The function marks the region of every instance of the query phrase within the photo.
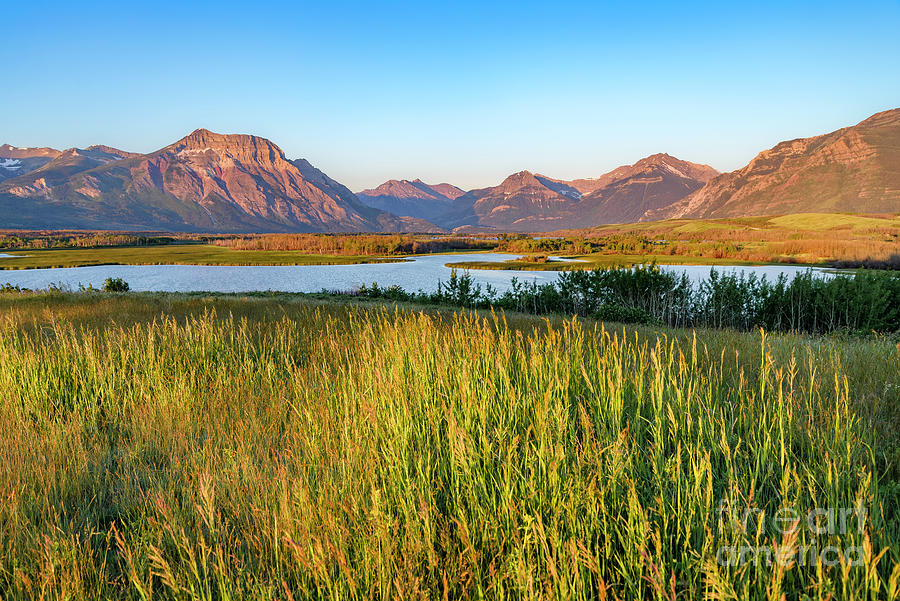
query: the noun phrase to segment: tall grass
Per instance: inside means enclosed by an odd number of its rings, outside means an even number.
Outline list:
[[[55,294],[0,299],[0,598],[13,599],[565,598],[569,599],[786,598],[895,599],[898,595],[900,526],[896,421],[900,398],[900,354],[891,342],[735,333],[606,329],[597,323],[447,312],[425,313],[377,308],[254,300],[206,300],[154,295],[120,297]],[[761,525],[744,531],[723,527],[721,507],[755,508],[771,515],[780,508],[858,507],[869,510],[863,528],[828,537],[804,531],[788,539]],[[827,544],[864,547],[863,566],[723,566],[716,562],[719,547],[731,545],[791,548]]]

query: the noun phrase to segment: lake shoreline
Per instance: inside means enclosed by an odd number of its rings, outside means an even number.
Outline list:
[[[454,271],[470,273],[474,284],[492,288],[501,293],[513,287],[513,282],[547,284],[556,280],[566,271],[466,270],[447,265],[447,255],[419,255],[388,260],[360,263],[244,265],[151,264],[147,261],[140,265],[122,264],[88,265],[77,267],[21,269],[0,272],[0,285],[8,284],[13,288],[78,290],[82,288],[102,288],[106,279],[122,279],[135,291],[158,292],[235,292],[273,291],[290,292],[351,291],[377,283],[382,288],[395,286],[407,291],[434,292],[440,283],[449,281]],[[823,269],[792,265],[731,266],[727,265],[659,265],[662,271],[684,272],[691,281],[697,282],[707,277],[712,269],[722,272],[740,272],[773,280],[784,274],[789,280],[808,270],[825,273]],[[501,266],[517,255],[496,253],[462,253],[455,256],[462,261],[488,261]]]
[[[310,254],[297,251],[236,250],[211,245],[186,244],[151,246],[130,246],[66,249],[28,249],[0,254],[0,271],[73,268],[104,266],[147,266],[158,265],[223,266],[268,266],[339,265],[365,264],[409,261],[405,256],[387,256]]]

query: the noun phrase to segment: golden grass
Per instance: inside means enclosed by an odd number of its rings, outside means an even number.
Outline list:
[[[316,598],[781,598],[896,598],[900,572],[896,424],[900,395],[900,352],[888,338],[855,339],[630,329],[585,322],[315,303],[308,300],[162,295],[49,295],[0,295],[0,592],[4,599],[68,598],[287,599]],[[862,502],[869,512],[863,528],[830,537],[807,531],[787,540],[767,527],[739,532],[722,523],[717,509],[724,498],[737,509],[853,507]],[[833,544],[864,547],[864,565],[855,567],[720,566],[715,556],[722,545],[751,544],[765,547]]]

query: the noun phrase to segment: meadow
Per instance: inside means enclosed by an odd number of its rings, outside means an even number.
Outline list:
[[[8,232],[0,232],[0,252],[9,255],[0,262],[0,270],[72,267],[103,265],[326,265],[389,262],[403,256],[460,251],[485,251],[497,247],[497,240],[475,239],[469,237],[386,234],[266,234],[249,236],[235,235],[111,233],[95,232]]]
[[[900,593],[900,352],[896,337],[749,332],[620,325],[589,319],[454,310],[335,297],[6,292],[0,295],[0,594],[2,599],[457,599],[897,599]],[[831,524],[828,515],[849,517]]]
[[[829,213],[790,214],[789,215],[699,220],[674,220],[614,226],[602,226],[579,232],[586,237],[611,240],[610,249],[622,251],[637,246],[644,254],[648,252],[663,255],[686,255],[713,259],[720,258],[756,262],[781,262],[811,264],[863,264],[868,261],[898,268],[900,262],[900,215],[864,215]]]
[[[896,215],[859,215],[826,213],[723,219],[685,220],[613,225],[538,235],[506,233],[449,234],[229,234],[63,231],[0,231],[0,251],[17,257],[0,261],[0,269],[63,267],[118,264],[267,265],[341,264],[372,262],[387,257],[440,253],[493,251],[522,255],[518,260],[499,262],[482,261],[448,262],[455,267],[466,269],[569,270],[648,264],[719,265],[745,265],[790,263],[852,268],[900,269],[900,218]],[[579,262],[548,261],[549,255],[577,258]]]
[[[503,262],[458,262],[454,267],[475,269],[559,270],[588,269],[612,265],[665,264],[696,264],[711,265],[785,263],[841,267],[865,267],[883,269],[900,269],[900,218],[896,215],[859,215],[828,213],[759,217],[668,221],[610,225],[557,233],[541,237],[501,234],[498,249],[523,255],[519,260]],[[545,260],[548,254],[580,258],[579,264]]]

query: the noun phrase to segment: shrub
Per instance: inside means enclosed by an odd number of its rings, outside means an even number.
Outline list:
[[[128,292],[130,288],[129,284],[121,278],[107,278],[104,283],[103,290],[106,292],[110,292],[119,293]]]
[[[489,307],[536,314],[560,313],[594,317],[604,320],[686,327],[700,326],[746,330],[761,327],[769,330],[823,333],[842,330],[892,332],[900,331],[900,273],[862,269],[852,274],[837,274],[827,277],[808,270],[789,281],[783,276],[774,281],[749,275],[711,270],[709,277],[693,286],[685,274],[677,275],[652,265],[632,268],[608,268],[561,272],[556,282],[543,283],[511,281],[510,289],[497,296],[492,289],[482,290],[466,272],[461,277],[452,271],[449,283],[439,285],[436,295],[412,294],[410,300],[482,308]]]
[[[389,300],[396,301],[409,301],[413,299],[414,295],[407,292],[397,285],[393,285],[386,287],[379,286],[376,281],[370,286],[362,285],[356,295],[368,298]]]

